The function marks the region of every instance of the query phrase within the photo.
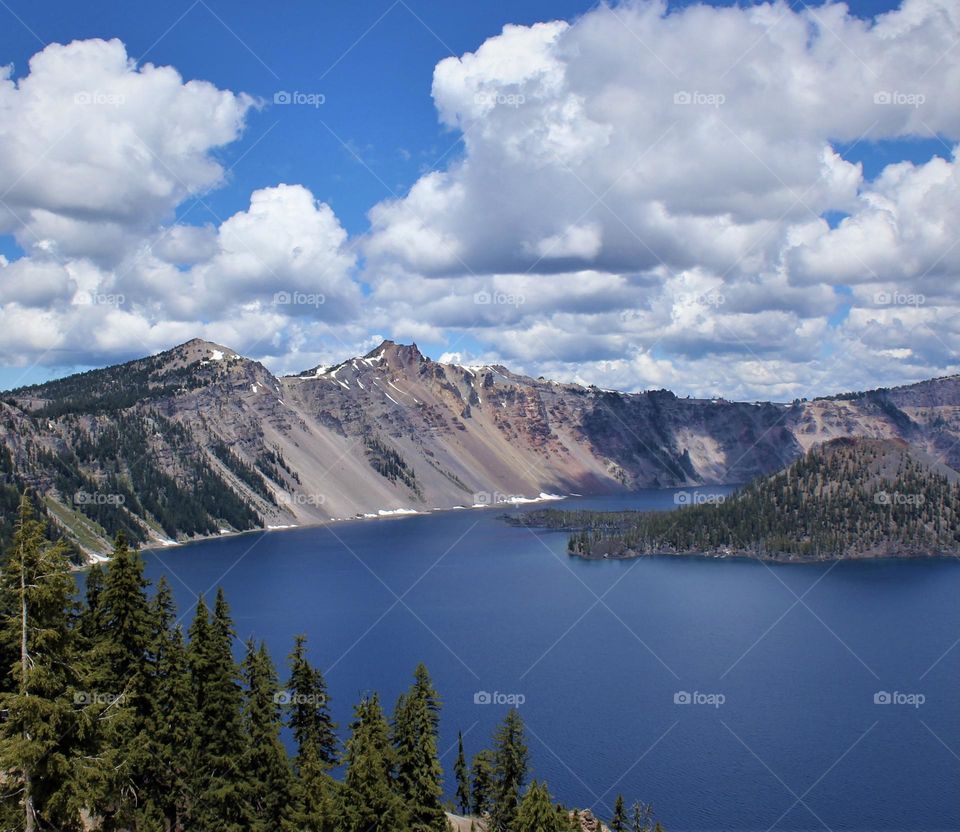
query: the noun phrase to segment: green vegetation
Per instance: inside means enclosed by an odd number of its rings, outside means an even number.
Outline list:
[[[265,646],[249,640],[239,664],[234,655],[235,631],[226,599],[220,590],[211,611],[200,596],[186,640],[168,587],[162,579],[155,590],[146,579],[141,555],[119,535],[108,565],[90,569],[84,601],[78,604],[64,546],[50,542],[28,499],[23,497],[0,581],[0,662],[0,829],[70,832],[209,832],[444,832],[443,775],[438,753],[440,701],[424,665],[417,666],[410,689],[400,697],[390,721],[374,692],[357,704],[342,755],[323,677],[307,660],[305,636],[298,637],[289,658],[289,674],[284,688]],[[498,832],[581,832],[580,817],[551,801],[546,784],[526,783],[530,765],[520,713],[511,709],[494,738],[494,749],[477,752],[469,784],[461,741],[458,769],[458,797],[466,806],[472,799],[477,821]],[[296,748],[290,757],[280,739],[288,728]],[[332,775],[338,765],[345,769],[341,780]]]
[[[396,450],[390,447],[376,436],[366,435],[364,441],[366,453],[371,466],[382,476],[393,482],[399,481],[411,489],[415,494],[420,495],[421,490],[413,469]]]
[[[711,500],[704,504],[686,505],[675,511],[648,513],[545,510],[518,516],[512,521],[571,531],[570,552],[587,557],[626,557],[648,554],[731,554],[774,559],[817,560],[851,557],[907,555],[960,555],[960,485],[949,469],[939,468],[916,457],[903,442],[841,439],[818,447],[777,475],[757,479],[727,499]]]

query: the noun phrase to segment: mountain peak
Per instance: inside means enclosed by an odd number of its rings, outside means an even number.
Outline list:
[[[364,358],[370,360],[384,360],[390,367],[409,366],[421,363],[427,360],[414,342],[408,345],[397,343],[386,338],[380,345],[366,354]]]

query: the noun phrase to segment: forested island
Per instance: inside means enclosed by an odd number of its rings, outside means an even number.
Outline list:
[[[179,621],[169,586],[162,578],[155,589],[145,577],[142,556],[120,534],[108,563],[91,569],[80,601],[64,543],[51,541],[29,498],[23,497],[0,574],[0,661],[0,826],[5,830],[89,832],[442,832],[650,832],[661,829],[648,805],[618,797],[608,822],[554,802],[545,783],[529,782],[530,763],[520,711],[508,711],[489,748],[478,750],[468,765],[461,734],[455,765],[455,805],[443,802],[443,768],[438,750],[440,699],[422,663],[389,718],[376,692],[366,695],[356,706],[345,742],[337,734],[324,675],[308,661],[305,636],[295,637],[283,684],[264,643],[247,642],[240,663],[234,656],[235,631],[227,601],[220,590],[211,610],[201,595],[186,633]],[[293,755],[281,741],[284,728],[292,735]]]
[[[960,475],[897,440],[838,439],[814,448],[779,474],[758,478],[729,497],[714,497],[699,503],[690,492],[677,510],[654,512],[609,512],[551,509],[526,512],[508,518],[511,523],[570,531],[569,552],[587,558],[626,558],[647,555],[677,555],[738,556],[787,562],[818,561],[846,558],[960,556]]]

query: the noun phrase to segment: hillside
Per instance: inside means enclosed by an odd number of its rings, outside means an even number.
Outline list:
[[[574,531],[568,543],[571,553],[590,558],[623,557],[657,554],[701,554],[795,561],[880,557],[951,556],[960,555],[960,475],[899,440],[838,439],[817,447],[780,473],[755,480],[726,499],[718,498],[666,512],[585,512],[544,511],[522,517],[523,522]]]
[[[0,445],[9,459],[3,482],[33,489],[44,498],[50,516],[88,552],[105,551],[108,539],[122,529],[136,542],[155,543],[257,528],[312,524],[330,520],[499,503],[518,497],[744,481],[780,470],[818,442],[839,436],[898,438],[960,467],[960,379],[940,379],[909,387],[785,405],[682,398],[663,390],[624,394],[518,375],[502,366],[467,367],[431,361],[414,346],[386,341],[366,355],[287,377],[276,377],[263,366],[215,343],[194,340],[152,357],[4,393],[0,405]]]

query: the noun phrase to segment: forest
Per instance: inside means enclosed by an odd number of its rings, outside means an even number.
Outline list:
[[[306,636],[295,636],[282,677],[263,643],[238,644],[229,606],[221,589],[210,607],[201,595],[186,630],[179,622],[171,591],[164,578],[154,588],[145,577],[142,555],[119,533],[109,562],[91,567],[81,599],[63,543],[51,541],[29,498],[24,495],[0,572],[0,658],[5,669],[0,684],[0,820],[3,830],[137,832],[385,832],[447,830],[456,816],[479,832],[660,832],[649,805],[618,798],[608,821],[554,802],[546,783],[533,780],[523,721],[517,708],[509,710],[488,746],[468,760],[459,734],[451,802],[444,801],[444,771],[438,747],[441,701],[424,664],[416,666],[411,685],[388,714],[377,693],[368,693],[355,706],[344,740],[331,716],[330,698],[323,672],[309,662]]]

